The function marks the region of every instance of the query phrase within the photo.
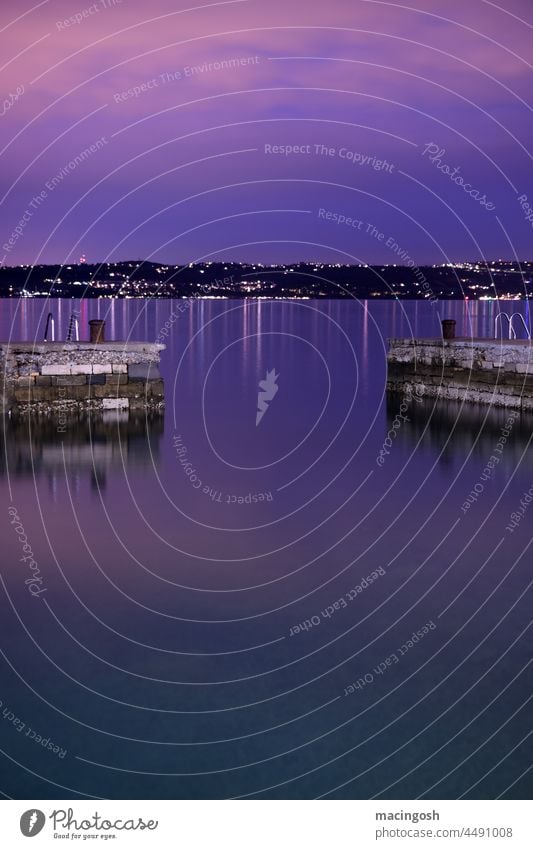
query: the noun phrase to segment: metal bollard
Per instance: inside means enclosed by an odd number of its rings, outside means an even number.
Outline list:
[[[105,342],[105,321],[100,319],[94,319],[89,321],[90,337],[90,342],[96,344]]]
[[[442,334],[444,340],[455,339],[456,320],[448,319],[446,320],[442,320]]]

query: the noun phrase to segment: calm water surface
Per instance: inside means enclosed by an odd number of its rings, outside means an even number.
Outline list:
[[[387,337],[438,335],[441,317],[457,318],[459,335],[491,335],[497,308],[493,303],[451,303],[439,308],[422,303],[145,301],[51,302],[63,336],[73,306],[81,310],[82,331],[89,318],[105,317],[108,339],[157,339],[170,316],[173,320],[161,363],[167,399],[165,416],[70,418],[63,434],[55,421],[7,421],[0,470],[2,518],[0,739],[4,794],[16,798],[458,798],[525,798],[531,795],[531,505],[511,532],[507,527],[533,481],[530,444],[533,420],[473,406],[441,405],[385,395]],[[42,340],[45,301],[0,301],[0,339]],[[15,509],[42,577],[42,592],[33,598],[25,581],[31,573],[8,509]],[[259,383],[274,369],[277,390],[256,426]],[[403,402],[403,419],[382,466],[376,461]],[[483,474],[492,455],[499,459],[491,474]]]

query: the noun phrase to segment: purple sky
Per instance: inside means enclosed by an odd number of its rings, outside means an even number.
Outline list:
[[[530,65],[533,12],[530,0],[506,0],[505,9],[487,0],[412,0],[412,5],[374,0],[268,0],[242,0],[220,3],[118,0],[50,0],[33,5],[25,1],[1,6],[3,104],[0,117],[2,230],[0,257],[4,264],[73,261],[84,251],[89,261],[142,258],[178,263],[220,258],[269,262],[304,260],[399,263],[407,256],[417,264],[479,258],[531,259],[533,190],[531,156]],[[265,146],[300,146],[301,152],[288,155],[265,152]]]

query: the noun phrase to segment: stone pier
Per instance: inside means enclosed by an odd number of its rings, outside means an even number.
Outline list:
[[[533,346],[531,341],[462,338],[444,339],[389,339],[387,387],[389,391],[405,393],[414,389],[419,396],[485,404],[513,409],[533,411]]]
[[[164,389],[159,370],[160,353],[165,345],[143,342],[127,342],[116,341],[95,343],[83,342],[56,342],[30,343],[20,342],[0,343],[0,413],[48,413],[61,411],[78,412],[87,410],[126,409],[161,409],[164,404]]]

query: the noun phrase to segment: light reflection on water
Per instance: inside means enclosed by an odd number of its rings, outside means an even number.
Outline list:
[[[528,731],[529,658],[529,514],[511,535],[505,527],[533,478],[530,457],[531,420],[517,419],[496,469],[467,513],[460,509],[480,477],[505,425],[506,413],[461,405],[413,403],[382,468],[375,462],[402,399],[385,396],[387,337],[438,335],[441,317],[457,318],[459,335],[491,336],[498,305],[493,303],[351,302],[225,302],[206,300],[190,303],[173,324],[161,362],[168,404],[164,416],[74,417],[61,437],[53,420],[8,420],[0,472],[5,517],[2,608],[3,702],[18,718],[68,750],[64,760],[36,745],[7,722],[0,723],[1,747],[10,759],[3,789],[16,798],[49,798],[91,795],[121,798],[214,798],[252,794],[265,798],[359,797],[432,798],[526,796],[530,754],[520,742]],[[89,318],[107,318],[108,337],[156,340],[177,302],[51,302],[64,334],[72,307],[80,310],[83,335]],[[41,340],[48,303],[3,301],[0,337]],[[37,600],[28,591],[21,545],[6,511],[15,504],[47,589]],[[277,392],[259,426],[255,425],[259,382],[273,367],[279,375]],[[437,625],[382,675],[372,672],[430,620]],[[345,606],[340,601],[379,567],[386,571]],[[345,697],[345,688],[367,674],[374,680]],[[314,618],[320,622],[289,636],[295,625]]]

